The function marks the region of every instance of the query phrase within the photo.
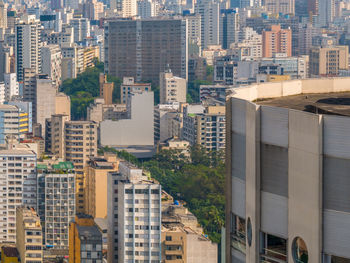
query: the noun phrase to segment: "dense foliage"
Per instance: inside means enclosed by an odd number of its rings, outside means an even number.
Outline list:
[[[78,75],[76,79],[65,79],[60,90],[71,97],[71,112],[73,120],[81,120],[86,118],[87,112],[87,107],[93,102],[94,98],[99,97],[99,74],[104,71],[104,67],[103,63],[96,61],[94,67],[88,68],[82,73]],[[117,77],[107,76],[107,82],[114,82],[113,101],[117,103],[120,99],[120,87],[121,81]]]
[[[225,198],[224,194],[225,174],[225,168],[221,153],[217,152],[213,152],[207,153],[202,147],[196,146],[190,149],[190,156],[188,157],[175,150],[160,151],[153,159],[142,163],[143,168],[149,171],[152,177],[159,181],[163,188],[175,198],[184,201],[189,209],[197,218],[212,241],[219,243],[221,237],[220,233],[225,219]],[[102,151],[114,151],[119,156],[139,166],[142,164],[134,157],[126,152],[119,152],[109,148],[103,148]]]
[[[199,101],[199,91],[200,85],[208,85],[213,84],[213,67],[211,66],[207,66],[206,78],[204,79],[199,79],[192,81],[188,82],[187,101],[189,103],[198,103]]]

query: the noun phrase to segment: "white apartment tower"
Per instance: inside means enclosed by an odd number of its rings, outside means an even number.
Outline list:
[[[35,15],[24,15],[20,21],[15,25],[15,38],[16,36],[15,46],[16,68],[18,81],[23,81],[24,68],[32,68],[36,73],[40,73],[41,69],[41,28],[40,21],[35,18]]]
[[[17,80],[16,73],[5,73],[4,76],[5,94],[5,100],[8,101],[14,96],[18,96],[19,94],[19,84]]]
[[[186,79],[181,78],[173,75],[173,74],[170,69],[169,69],[164,72],[160,72],[160,103],[163,104],[175,102],[185,103],[186,101],[187,87]]]
[[[37,181],[36,168],[36,156],[34,152],[26,150],[0,150],[0,186],[1,184],[0,193],[0,215],[2,215],[0,229],[0,242],[16,242],[16,208],[23,205],[36,209],[37,203],[37,186],[36,179]]]
[[[153,183],[144,175],[142,169],[135,168],[132,164],[123,161],[119,165],[119,173],[110,173],[108,176],[108,213],[107,217],[108,221],[108,263],[125,262],[142,262],[157,263],[161,262],[161,185]]]
[[[42,73],[46,74],[51,78],[54,85],[58,88],[60,85],[62,81],[62,74],[61,70],[62,60],[62,55],[60,47],[57,45],[48,45],[43,47],[42,48],[41,52],[42,62]]]

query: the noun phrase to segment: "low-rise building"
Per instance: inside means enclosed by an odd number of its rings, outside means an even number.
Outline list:
[[[134,78],[132,77],[125,77],[123,78],[123,82],[121,85],[120,90],[121,94],[120,95],[120,99],[121,103],[126,104],[130,93],[139,93],[151,91],[151,83],[135,83]]]
[[[15,247],[6,246],[2,246],[1,251],[1,262],[6,263],[18,263],[20,262],[19,255],[17,248]]]
[[[178,77],[173,74],[169,68],[165,72],[161,72],[160,75],[160,81],[159,79],[160,87],[160,103],[162,104],[176,102],[185,103],[186,101],[187,89],[187,83],[186,79]]]

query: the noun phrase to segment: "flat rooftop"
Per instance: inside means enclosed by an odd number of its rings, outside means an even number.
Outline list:
[[[304,94],[294,95],[268,99],[259,99],[254,101],[255,104],[269,106],[280,107],[299,110],[313,113],[318,114],[324,114],[344,116],[350,116],[350,92],[335,92],[331,93],[326,93]]]

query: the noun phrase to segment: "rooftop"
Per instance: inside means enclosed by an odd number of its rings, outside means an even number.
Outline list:
[[[289,96],[285,96],[276,98],[255,100],[254,102],[260,105],[272,106],[279,107],[288,108],[305,111],[318,114],[325,114],[345,116],[350,116],[350,92],[334,92],[332,93],[303,94]]]
[[[80,239],[83,240],[88,240],[92,241],[97,239],[101,239],[102,241],[102,235],[97,226],[80,226],[78,225],[77,227]]]

